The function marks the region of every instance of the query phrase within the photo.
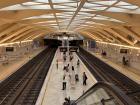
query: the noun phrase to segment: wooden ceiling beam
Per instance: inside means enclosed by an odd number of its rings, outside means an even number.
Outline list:
[[[140,0],[121,0],[123,1],[131,4],[136,5],[140,7]]]
[[[101,38],[99,39],[102,39],[107,42],[108,42],[108,39],[96,31],[94,31],[90,30],[90,32],[99,37]]]
[[[80,0],[80,3],[73,15],[70,21],[69,22],[69,23],[66,29],[68,29],[71,24],[79,12],[84,5],[86,1],[87,3],[87,0]]]
[[[5,39],[1,40],[0,39],[0,43],[3,43],[15,36],[16,36],[25,31],[29,29],[31,29],[31,27],[27,26],[24,27],[18,30],[12,34],[6,35],[8,36],[3,38]]]
[[[134,45],[134,43],[125,38],[114,30],[115,29],[109,28],[104,29],[110,32],[124,41],[130,45]]]
[[[110,35],[105,33],[102,28],[90,27],[86,29],[88,29],[95,30],[99,32],[97,33],[103,34],[106,38],[107,36],[108,40],[112,41],[111,40],[115,38]]]
[[[35,31],[31,31],[31,32],[24,35],[25,36],[22,35],[21,37],[16,40],[17,41],[21,41],[25,39],[27,37],[31,35],[36,33],[37,35],[38,33],[38,31],[41,32],[38,30],[33,30]]]
[[[21,25],[15,24],[12,25],[8,24],[11,26],[1,32],[0,33],[0,37],[11,32],[12,31],[17,29],[18,28],[23,27]]]
[[[87,31],[82,30],[78,30],[78,32],[85,36],[89,37],[95,40],[104,41],[95,35]]]
[[[23,40],[33,40],[38,37],[42,37],[48,33],[49,32],[43,32],[37,35],[33,35]]]
[[[3,18],[7,19],[18,20],[30,17],[35,16],[37,16],[45,14],[59,13],[64,12],[62,10],[58,10],[44,9],[27,9],[23,10],[10,10],[0,11],[0,17]]]
[[[107,36],[113,39],[113,42],[118,42],[116,43],[122,44],[122,42],[116,38],[116,37],[112,35],[108,32],[105,30],[103,29],[100,31],[106,35],[109,35]]]
[[[107,36],[103,33],[99,31],[96,31],[97,33],[110,42],[114,41],[111,39],[109,39],[111,38]]]
[[[36,30],[32,28],[32,29],[27,30],[27,31],[20,34],[16,37],[12,39],[11,38],[11,42],[14,42],[21,38],[21,37],[34,31]]]
[[[140,23],[140,14],[132,13],[117,12],[103,11],[91,11],[88,13],[98,14],[96,15],[101,15],[109,17],[120,20],[120,21],[128,23],[132,25],[139,25]]]
[[[26,35],[20,38],[20,41],[24,40],[29,37],[34,36],[35,36],[41,33],[45,32],[47,31],[36,30],[30,33],[31,34],[26,34]]]

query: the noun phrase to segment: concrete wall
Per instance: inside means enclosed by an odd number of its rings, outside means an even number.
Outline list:
[[[101,51],[105,51],[107,54],[106,58],[111,60],[112,61],[116,63],[121,63],[122,65],[122,58],[124,55],[129,62],[129,65],[127,65],[135,69],[140,70],[140,49],[127,48],[125,47],[119,46],[108,44],[107,44],[96,42],[96,48],[90,48],[88,43],[87,42],[89,41],[85,41],[83,48],[84,47],[85,47],[89,49],[89,50],[94,52],[100,54],[103,52]],[[120,53],[120,49],[128,49],[128,53],[127,54],[123,53]]]
[[[96,44],[96,49],[93,50],[97,53],[100,53],[101,55],[102,51],[105,51],[107,54],[107,58],[113,61],[118,63],[122,63],[122,58],[124,55],[129,62],[129,66],[138,70],[140,70],[140,50],[137,49],[127,48],[120,46],[122,47],[118,46],[105,44],[99,43]],[[120,53],[120,49],[127,49],[128,51],[128,53],[127,54],[123,53]]]
[[[12,61],[24,56],[25,56],[30,52],[31,52],[38,47],[41,47],[39,46],[34,47],[33,43],[34,45],[33,41],[26,41],[28,42],[13,43],[12,44],[0,45],[0,64],[6,64],[12,62]],[[12,51],[6,51],[6,47],[12,47],[15,49]]]

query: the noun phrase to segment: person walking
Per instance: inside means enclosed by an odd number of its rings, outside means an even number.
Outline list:
[[[88,78],[87,77],[84,71],[83,74],[83,85],[84,85],[88,84],[86,82]]]

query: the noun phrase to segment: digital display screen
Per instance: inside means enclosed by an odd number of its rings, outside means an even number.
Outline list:
[[[67,48],[65,47],[60,47],[60,52],[67,52]]]
[[[6,47],[6,52],[13,52],[14,51],[14,47]]]
[[[128,53],[128,49],[120,49],[120,53]]]

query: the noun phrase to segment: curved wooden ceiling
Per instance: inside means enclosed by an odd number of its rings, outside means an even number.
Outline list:
[[[92,38],[96,40],[124,44],[130,45],[134,46],[136,43],[140,41],[140,29],[139,31],[140,23],[140,0],[11,0],[0,0],[0,43],[4,43],[25,40],[29,40],[46,35],[47,33],[61,31],[72,31],[77,32],[84,36]]]

